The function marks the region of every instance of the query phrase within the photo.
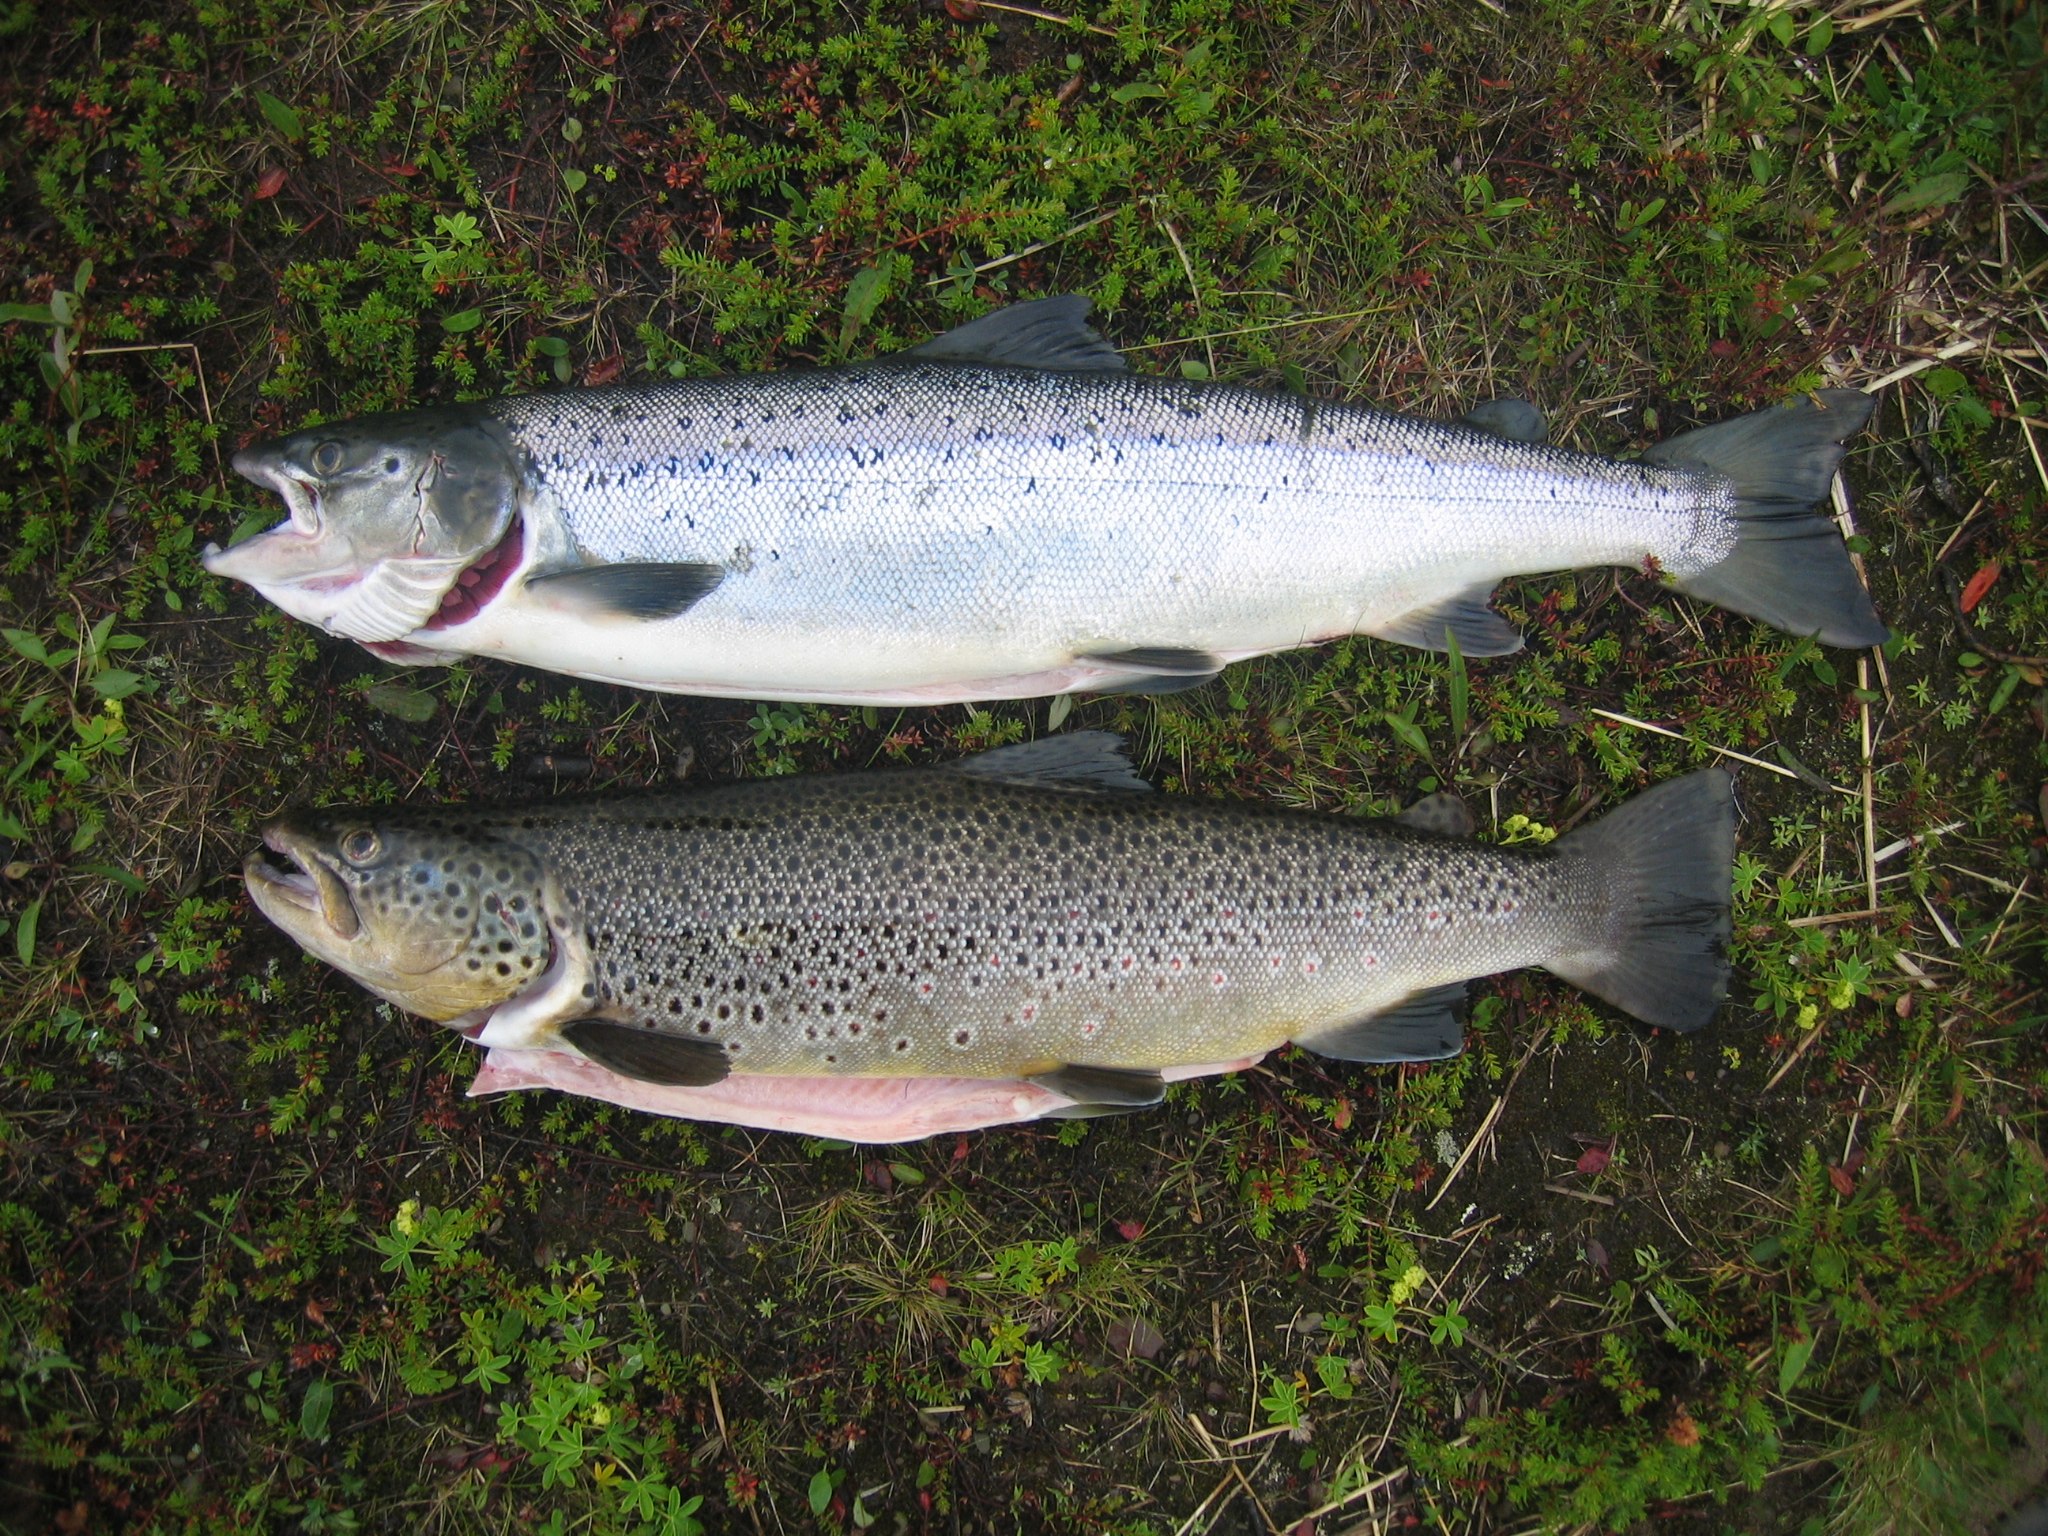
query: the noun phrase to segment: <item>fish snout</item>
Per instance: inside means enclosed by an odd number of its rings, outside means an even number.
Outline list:
[[[347,944],[361,932],[362,922],[346,884],[316,853],[306,838],[292,832],[285,822],[275,819],[258,829],[264,848],[252,852],[244,861],[243,874],[252,898],[263,912],[298,937],[298,928],[319,922],[333,940]]]

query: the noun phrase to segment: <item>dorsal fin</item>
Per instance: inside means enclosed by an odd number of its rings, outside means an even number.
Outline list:
[[[1542,411],[1525,399],[1510,396],[1492,399],[1474,406],[1460,418],[1465,424],[1503,439],[1531,443],[1548,443],[1547,421]]]
[[[1124,739],[1108,731],[1085,731],[990,750],[949,765],[951,771],[1012,784],[1084,792],[1149,792],[1153,787],[1138,775],[1129,759]]]
[[[1458,796],[1448,791],[1440,791],[1420,799],[1391,819],[1396,823],[1414,830],[1455,838],[1471,837],[1476,829],[1469,810]]]
[[[1092,302],[1086,295],[1072,294],[1013,304],[958,326],[895,356],[909,359],[991,364],[1046,369],[1088,371],[1128,371],[1124,358],[1085,322]]]

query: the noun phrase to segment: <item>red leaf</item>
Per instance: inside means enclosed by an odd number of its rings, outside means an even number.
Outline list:
[[[595,387],[611,384],[623,372],[624,362],[622,354],[616,352],[609,357],[594,363],[587,369],[583,381],[585,385]]]
[[[1978,605],[2001,574],[2001,564],[1996,561],[1990,561],[1981,566],[1966,583],[1960,598],[1959,605],[1961,612],[1968,614]]]
[[[934,1273],[929,1277],[928,1285],[931,1291],[940,1296],[945,1296],[949,1294],[950,1284],[947,1276],[942,1273]]]
[[[1146,1229],[1144,1222],[1133,1219],[1127,1219],[1117,1222],[1117,1230],[1125,1241],[1135,1242],[1142,1237]]]
[[[420,174],[419,167],[414,164],[386,158],[380,168],[386,174],[410,178]]]
[[[259,177],[254,195],[257,200],[267,200],[276,196],[285,186],[287,179],[287,171],[282,166],[273,166],[263,171]]]
[[[1854,1176],[1845,1168],[1831,1165],[1828,1170],[1830,1183],[1838,1194],[1846,1199],[1854,1194]]]
[[[1581,1155],[1576,1164],[1577,1172],[1588,1175],[1595,1175],[1604,1171],[1611,1159],[1611,1144],[1590,1146]]]

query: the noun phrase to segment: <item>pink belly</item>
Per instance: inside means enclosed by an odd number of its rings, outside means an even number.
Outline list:
[[[786,1077],[738,1074],[710,1087],[668,1087],[629,1079],[569,1052],[490,1049],[468,1092],[473,1098],[529,1088],[551,1088],[655,1114],[868,1143],[892,1143],[1034,1119],[1072,1104],[1072,1099],[1027,1081],[948,1077]],[[1227,1062],[1166,1069],[1162,1076],[1177,1080],[1249,1068],[1259,1056]]]

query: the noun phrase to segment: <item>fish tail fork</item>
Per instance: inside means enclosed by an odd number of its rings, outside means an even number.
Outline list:
[[[1647,1023],[1686,1032],[1707,1024],[1728,991],[1734,820],[1732,781],[1722,770],[1710,768],[1656,786],[1595,823],[1570,834],[1557,847],[1604,883],[1606,918],[1599,943],[1546,964],[1552,972]]]
[[[1881,645],[1888,637],[1833,522],[1811,510],[1826,495],[1844,452],[1842,444],[1867,424],[1876,402],[1857,390],[1829,389],[1802,400],[1687,433],[1657,445],[1643,456],[1646,462],[1704,470],[1730,483],[1735,499],[1736,543],[1725,557],[1702,572],[1676,578],[1679,590],[1797,635],[1812,636],[1829,645],[1856,647]]]

